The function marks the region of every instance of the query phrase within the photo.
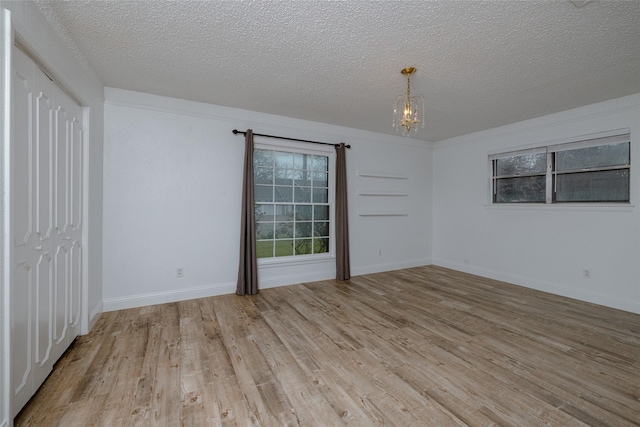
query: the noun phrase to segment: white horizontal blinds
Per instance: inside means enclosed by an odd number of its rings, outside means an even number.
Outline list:
[[[582,140],[574,142],[547,146],[548,152],[558,152],[598,146],[618,144],[619,143],[630,142],[630,133],[600,138]]]

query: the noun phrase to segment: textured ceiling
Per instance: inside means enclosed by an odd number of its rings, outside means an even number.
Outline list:
[[[435,141],[609,99],[640,92],[640,1],[592,1],[579,8],[569,1],[388,1],[351,0],[342,2],[316,1],[63,1],[37,0],[38,6],[85,67],[90,67],[106,86],[127,89],[392,134],[392,103],[396,95],[406,92],[406,80],[399,71],[411,65],[419,70],[412,79],[412,94],[425,94],[427,123],[413,138]]]

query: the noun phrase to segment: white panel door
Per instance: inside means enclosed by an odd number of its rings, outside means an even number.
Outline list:
[[[13,246],[12,309],[12,369],[13,413],[17,413],[35,392],[50,373],[54,364],[79,333],[81,305],[82,250],[81,229],[82,135],[81,108],[59,88],[20,50],[14,48],[13,77],[14,137],[12,143],[12,163],[14,179],[12,184],[11,225],[15,237]]]
[[[33,70],[35,86],[33,123],[34,133],[34,166],[32,176],[34,190],[33,217],[35,234],[28,245],[31,251],[28,255],[34,258],[30,261],[35,264],[34,285],[34,298],[33,302],[34,312],[34,338],[33,355],[34,383],[41,383],[47,377],[51,370],[50,363],[54,346],[50,320],[52,316],[52,304],[54,295],[53,280],[53,261],[54,239],[51,216],[53,199],[51,190],[53,177],[51,160],[52,154],[53,135],[52,131],[54,107],[53,100],[53,93],[49,79],[28,59]],[[18,188],[14,186],[14,193],[19,192]]]
[[[13,141],[11,141],[12,163],[11,223],[14,239],[12,250],[14,265],[11,272],[11,351],[12,355],[11,378],[14,413],[25,404],[33,393],[33,375],[35,314],[34,307],[34,270],[42,253],[38,249],[40,238],[33,233],[35,154],[35,100],[36,96],[33,61],[14,48],[12,77]]]

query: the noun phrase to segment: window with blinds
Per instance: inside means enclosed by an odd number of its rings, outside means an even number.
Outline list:
[[[629,132],[521,150],[497,153],[489,155],[492,173],[491,182],[493,203],[624,203],[630,201],[630,135]]]

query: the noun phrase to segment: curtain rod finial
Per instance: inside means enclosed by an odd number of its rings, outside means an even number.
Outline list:
[[[232,133],[234,134],[238,134],[240,132],[236,129],[233,129]]]

